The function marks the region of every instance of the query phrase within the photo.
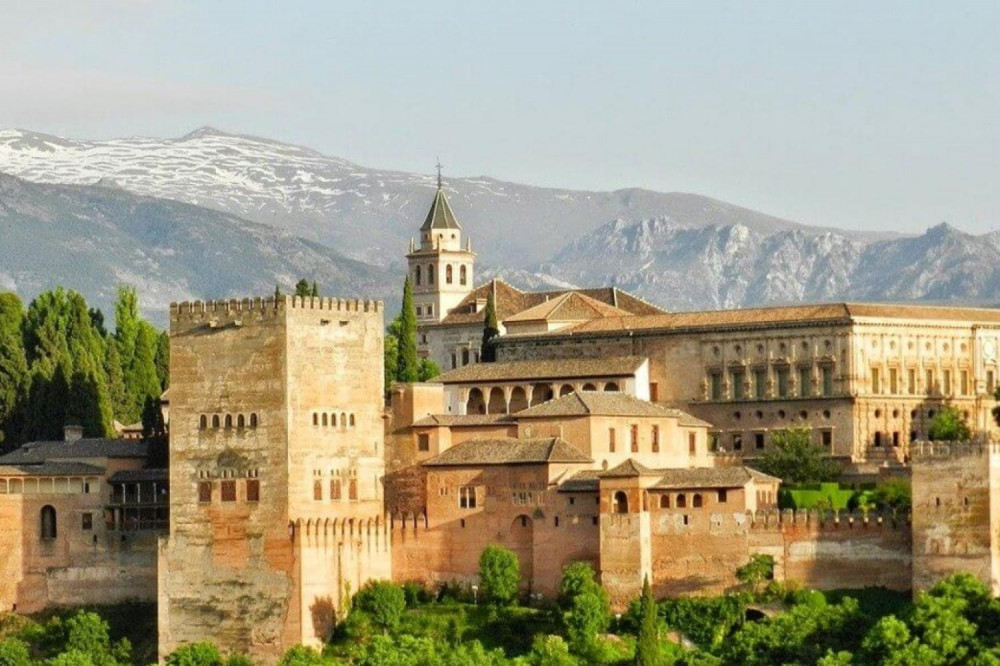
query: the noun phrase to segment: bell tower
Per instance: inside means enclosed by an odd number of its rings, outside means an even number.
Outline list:
[[[471,241],[467,240],[463,249],[462,229],[453,212],[443,189],[440,162],[438,166],[437,188],[431,207],[420,230],[419,247],[411,239],[409,252],[406,256],[408,263],[408,272],[412,286],[418,324],[431,324],[440,322],[472,290],[475,253],[471,250]]]

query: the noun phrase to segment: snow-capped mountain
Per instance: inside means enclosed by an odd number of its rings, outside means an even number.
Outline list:
[[[436,183],[435,176],[370,169],[302,147],[203,128],[177,139],[126,138],[96,141],[73,140],[20,130],[0,130],[0,170],[34,182],[81,184],[112,184],[138,194],[166,198],[219,210],[317,240],[345,254],[372,264],[389,265],[400,262],[409,238],[415,235],[430,203]],[[635,220],[667,214],[689,226],[740,224],[761,233],[796,228],[814,232],[808,227],[698,195],[630,189],[611,192],[592,192],[541,188],[499,181],[491,178],[445,178],[449,199],[483,263],[517,269],[550,259],[563,243],[615,218]]]
[[[247,221],[224,213],[173,201],[140,196],[119,189],[102,187],[36,184],[0,173],[0,290],[15,290],[28,300],[44,289],[60,285],[81,292],[92,303],[108,310],[118,285],[124,283],[137,287],[143,309],[160,324],[165,324],[167,305],[174,300],[272,295],[278,283],[288,292],[300,277],[316,280],[325,294],[398,300],[395,276],[382,269],[347,258],[326,247],[273,228]]]
[[[691,228],[671,219],[658,218],[634,222],[615,220],[568,244],[551,262],[538,268],[536,279],[562,280],[570,283],[615,285],[667,307],[680,310],[739,307],[748,305],[843,300],[880,301],[946,301],[976,303],[995,303],[1000,295],[1000,234],[969,235],[943,223],[918,236],[868,242],[834,232],[808,233],[796,228],[763,233],[741,224]]]

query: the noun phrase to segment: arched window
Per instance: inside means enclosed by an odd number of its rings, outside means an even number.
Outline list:
[[[453,270],[452,265],[448,264],[446,267],[446,284],[452,284],[453,280]]]
[[[199,421],[199,428],[202,429],[206,429],[207,427],[207,416],[205,415],[201,415]]]
[[[239,414],[237,418],[237,427],[241,429],[245,427],[245,418],[243,414]]]
[[[618,514],[624,514],[628,513],[628,498],[626,493],[622,491],[616,491],[613,497],[613,501],[612,512]]]
[[[333,413],[329,416],[331,416],[331,425],[335,427],[337,426],[337,413]]]
[[[322,416],[322,425],[327,427],[328,423],[328,416],[325,412]]]
[[[233,424],[232,415],[228,414],[225,417],[225,428],[232,428]]]
[[[621,390],[618,384],[614,382],[608,382],[603,389],[607,392],[617,392]]]
[[[676,508],[686,508],[687,504],[686,499],[686,494],[678,494],[676,500]]]
[[[314,426],[320,425],[319,424],[319,414],[317,413],[313,413],[312,418],[312,422]]]
[[[467,269],[465,265],[461,265],[459,270],[460,280],[460,285],[467,285]]]
[[[422,271],[419,265],[415,269],[415,285],[421,285],[421,281]]]
[[[249,424],[251,428],[256,428],[258,425],[258,415],[255,413],[251,413],[250,417]]]
[[[693,495],[693,500],[692,502],[693,508],[701,508],[703,505],[702,495],[697,493]]]
[[[660,500],[659,504],[661,509],[667,509],[671,508],[670,497],[667,493],[660,496]]]
[[[356,426],[355,425],[355,416],[352,412],[349,417],[349,425],[352,427]]]
[[[434,264],[427,265],[427,281],[429,285],[435,284]]]
[[[346,413],[341,413],[340,416],[340,426],[342,427],[346,427],[347,425],[347,418]]]
[[[40,516],[40,535],[42,540],[51,540],[56,538],[57,534],[57,523],[56,510],[50,505],[46,505],[41,509]]]
[[[212,427],[215,428],[219,428],[220,426],[220,419],[218,415],[213,415],[212,420]]]

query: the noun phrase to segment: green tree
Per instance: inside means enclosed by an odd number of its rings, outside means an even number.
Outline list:
[[[310,297],[319,297],[320,295],[317,283],[316,281],[313,281],[311,286],[310,293]]]
[[[125,370],[126,384],[129,396],[130,409],[129,414],[129,423],[135,422],[141,418],[142,410],[148,398],[158,399],[161,392],[155,361],[157,332],[148,322],[140,321],[136,338],[131,367]]]
[[[311,647],[300,645],[296,645],[287,650],[279,661],[277,666],[319,666],[324,663],[322,657],[318,651]]]
[[[127,374],[133,365],[136,343],[139,331],[140,316],[138,308],[138,298],[134,288],[126,286],[119,286],[115,304],[115,340],[118,348],[119,358],[123,371]],[[126,379],[126,394],[129,390],[128,379]]]
[[[517,555],[512,551],[500,546],[490,546],[483,550],[479,560],[479,572],[480,582],[483,588],[484,599],[489,603],[499,606],[511,605],[516,601],[520,580],[520,570]]]
[[[383,634],[387,634],[398,626],[406,607],[405,595],[401,586],[385,580],[371,580],[358,592],[354,599],[354,607],[368,615],[376,626],[382,630]]]
[[[762,472],[781,478],[784,482],[799,483],[827,481],[834,480],[840,473],[840,466],[825,454],[821,448],[813,444],[810,428],[791,428],[772,432],[771,445],[760,458],[753,463],[754,467]]]
[[[492,288],[488,293],[487,301],[485,309],[483,334],[481,346],[480,359],[483,362],[496,362],[495,338],[501,333],[499,332],[494,294]]]
[[[575,599],[582,594],[594,594],[604,599],[607,605],[607,594],[596,580],[594,570],[589,562],[574,562],[563,567],[561,578],[558,602],[561,608],[565,611],[571,608]],[[608,614],[610,618],[610,608]]]
[[[645,576],[640,601],[640,622],[636,647],[635,662],[636,666],[658,666],[661,662],[659,639],[659,621],[656,602],[653,596],[648,576]]]
[[[182,645],[175,649],[166,659],[166,665],[171,666],[222,666],[222,658],[218,648],[211,642],[196,642]]]
[[[430,358],[425,357],[420,359],[418,374],[419,381],[424,382],[434,378],[441,374],[439,366]]]
[[[19,441],[21,428],[20,420],[28,378],[28,368],[22,334],[24,315],[23,304],[15,293],[0,293],[0,447]]]
[[[574,652],[589,661],[595,661],[594,656],[599,650],[599,635],[607,630],[610,618],[606,601],[592,592],[584,592],[574,597],[569,609],[563,617],[570,646]]]
[[[169,352],[170,346],[169,335],[167,331],[162,331],[157,336],[154,357],[154,364],[161,393],[169,387]]]
[[[126,415],[130,408],[126,391],[124,375],[120,360],[118,345],[112,341],[106,345],[105,366],[105,372],[107,376],[109,398],[112,406],[114,418],[122,422],[126,420]]]
[[[399,361],[399,337],[402,323],[401,316],[397,315],[387,327],[384,342],[384,373],[385,389],[388,390],[397,380]]]
[[[524,657],[528,666],[575,666],[579,663],[576,658],[571,655],[569,647],[562,637],[555,635],[544,635],[538,634],[533,641],[531,651]]]
[[[748,563],[737,568],[735,573],[738,580],[751,588],[756,593],[763,581],[772,579],[775,565],[774,557],[768,554],[755,553],[750,556]]]
[[[417,329],[417,324],[411,284],[408,276],[405,281],[400,318],[400,324],[398,336],[398,354],[396,380],[400,382],[409,383],[419,381],[419,362],[416,343]]]
[[[274,293],[274,298],[276,301],[282,298],[283,294],[278,283],[277,285],[276,283]]]
[[[16,638],[7,638],[4,640],[0,641],[0,666],[31,666],[32,662],[31,656],[29,652],[29,646],[24,642]]]
[[[928,431],[928,438],[933,441],[968,441],[971,437],[971,432],[969,427],[961,413],[958,409],[950,405],[946,405],[941,408],[931,421]]]
[[[311,287],[308,281],[304,279],[300,279],[295,286],[295,296],[304,297],[309,297],[311,294]]]

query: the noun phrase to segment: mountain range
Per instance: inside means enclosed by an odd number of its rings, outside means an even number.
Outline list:
[[[369,295],[397,301],[403,254],[423,219],[437,183],[433,176],[367,168],[307,148],[205,128],[176,139],[125,138],[95,141],[68,139],[22,130],[0,130],[0,183],[0,288],[15,288],[29,297],[45,286],[62,282],[105,304],[118,281],[139,286],[146,308],[159,309],[172,299],[270,293],[276,281],[288,286],[301,276],[317,280],[328,294]],[[809,226],[695,194],[630,189],[602,192],[542,188],[484,178],[445,178],[445,190],[477,253],[480,278],[497,275],[523,287],[616,285],[671,309],[717,308],[810,300],[918,300],[980,302],[994,300],[1000,285],[1000,240],[995,233],[976,237],[941,224],[918,236],[870,233]]]

